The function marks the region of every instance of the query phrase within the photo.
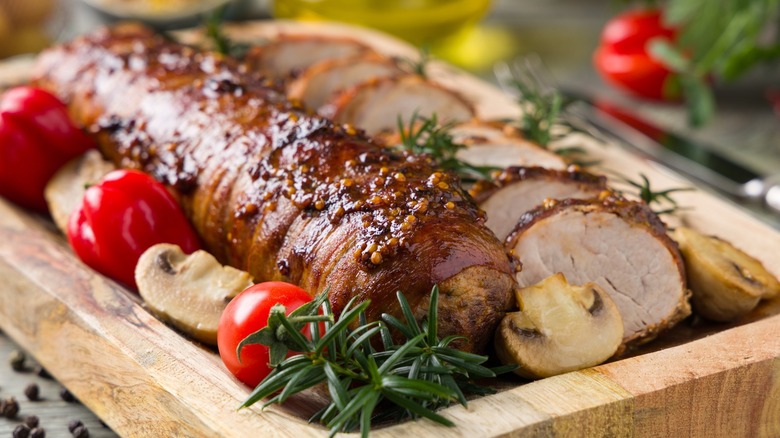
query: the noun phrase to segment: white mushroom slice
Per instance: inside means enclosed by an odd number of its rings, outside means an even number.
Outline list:
[[[620,347],[623,336],[623,323],[618,309],[607,293],[594,283],[577,286],[570,285],[563,274],[558,273],[533,286],[517,289],[516,295],[521,311],[507,314],[501,322],[495,338],[496,354],[502,362],[521,366],[514,373],[527,378],[542,378],[595,366],[609,359]]]
[[[299,100],[309,108],[316,109],[323,105],[338,92],[372,79],[402,75],[403,71],[395,60],[373,53],[354,57],[326,60],[307,68],[302,74],[288,85],[287,94],[289,98]]]
[[[687,227],[680,227],[675,230],[674,237],[679,244],[685,263],[688,279],[692,292],[692,303],[694,311],[705,318],[715,321],[728,322],[746,314],[756,307],[762,298],[771,298],[780,293],[780,282],[759,261],[725,241],[714,236],[707,236]]]
[[[364,130],[370,135],[398,130],[398,119],[401,118],[405,127],[415,113],[419,116],[429,118],[436,114],[438,123],[443,124],[468,120],[474,116],[474,110],[470,103],[455,92],[415,75],[392,76],[366,82],[337,94],[333,99],[319,109],[320,114],[333,120],[338,123],[347,123]]]
[[[492,123],[476,122],[472,122],[454,126],[450,132],[457,143],[464,144],[468,146],[458,152],[458,158],[473,165],[480,166],[490,166],[504,168],[511,166],[536,167],[542,167],[562,170],[567,168],[568,164],[561,156],[543,148],[536,144],[525,139],[517,133]]]
[[[190,255],[185,255],[177,245],[167,244],[159,244],[151,247],[142,255],[136,267],[135,276],[139,291],[147,306],[158,318],[169,323],[194,339],[210,345],[216,345],[219,320],[224,309],[232,298],[252,284],[252,278],[248,273],[229,266],[223,266],[210,254],[204,251],[197,251]]]
[[[97,183],[107,174],[116,168],[113,164],[105,160],[97,150],[91,150],[65,164],[52,178],[46,186],[44,194],[48,204],[50,212],[55,223],[62,232],[66,234],[68,219],[71,213],[82,201],[86,188]]]
[[[672,326],[691,313],[682,258],[675,243],[667,236],[665,226],[645,204],[614,197],[608,197],[602,200],[583,200],[569,199],[549,203],[523,215],[515,229],[506,240],[507,249],[522,261],[522,270],[516,277],[520,286],[532,285],[558,272],[562,272],[572,284],[581,285],[593,281],[607,292],[620,310],[624,326],[624,343],[638,344],[654,338],[661,331]]]
[[[513,229],[522,215],[540,205],[547,200],[558,200],[570,198],[579,199],[594,199],[607,190],[605,177],[584,172],[574,167],[564,171],[537,167],[510,167],[502,172],[491,181],[480,181],[469,191],[487,215],[486,224],[502,242]]]
[[[369,47],[358,41],[347,37],[338,37],[318,35],[283,35],[266,45],[255,47],[248,53],[245,61],[252,67],[274,78],[287,78],[298,74],[307,68],[321,61],[351,57],[371,51]]]

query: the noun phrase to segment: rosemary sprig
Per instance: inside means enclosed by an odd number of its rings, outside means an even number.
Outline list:
[[[214,50],[219,53],[239,59],[244,58],[251,44],[243,43],[238,43],[233,41],[225,35],[222,29],[222,25],[225,15],[226,5],[217,8],[212,12],[204,17],[204,23],[206,38],[212,42]]]
[[[553,127],[559,119],[562,111],[567,103],[562,94],[552,87],[543,93],[531,78],[530,80],[515,80],[514,85],[518,90],[524,110],[520,122],[520,129],[528,139],[546,147],[554,138],[551,131]]]
[[[691,187],[681,187],[658,191],[654,191],[649,180],[646,175],[640,173],[641,183],[622,176],[621,178],[624,182],[638,189],[637,196],[649,206],[655,204],[664,205],[669,204],[672,206],[661,210],[653,210],[657,215],[672,214],[676,212],[681,208],[672,196],[672,193],[695,190]]]
[[[398,60],[401,66],[411,73],[418,75],[424,78],[428,78],[427,68],[433,57],[430,52],[430,47],[424,43],[419,49],[419,56],[415,59],[404,57],[399,58]]]
[[[428,154],[441,169],[456,173],[464,183],[470,183],[490,177],[490,173],[500,169],[490,166],[475,166],[457,158],[457,152],[467,146],[455,142],[449,131],[455,126],[451,123],[440,125],[435,114],[428,118],[420,116],[415,112],[409,120],[408,126],[404,126],[402,118],[398,116],[398,127],[401,138],[400,148],[419,154]]]
[[[444,425],[453,426],[452,422],[436,413],[436,409],[457,402],[466,405],[464,389],[474,387],[472,379],[494,377],[497,373],[510,371],[513,367],[490,369],[482,366],[488,357],[460,351],[450,346],[458,337],[450,336],[440,340],[438,334],[438,288],[434,287],[431,293],[428,316],[420,325],[415,321],[410,305],[400,291],[397,296],[401,309],[402,319],[384,314],[381,321],[367,322],[365,313],[370,301],[357,303],[355,298],[349,302],[338,320],[334,317],[331,306],[322,293],[317,300],[323,315],[317,315],[317,306],[313,305],[285,317],[283,305],[271,312],[276,324],[252,335],[239,346],[258,343],[271,346],[282,344],[300,353],[278,362],[273,370],[254,390],[241,407],[247,407],[269,396],[263,407],[276,403],[282,403],[291,396],[319,384],[326,384],[332,401],[310,419],[326,424],[332,436],[339,432],[359,429],[363,437],[368,436],[372,422],[386,415],[415,418],[423,417]],[[296,335],[307,323],[312,334],[311,339]],[[393,341],[391,327],[406,339],[400,345]],[[374,413],[379,403],[392,405],[379,416]],[[477,391],[490,391],[489,387],[477,387]],[[320,331],[320,321],[324,321],[324,331]]]

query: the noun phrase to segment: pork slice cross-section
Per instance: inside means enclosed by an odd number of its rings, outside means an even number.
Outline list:
[[[556,170],[539,167],[509,167],[490,182],[480,181],[471,190],[472,195],[487,215],[486,225],[493,231],[500,240],[504,240],[513,229],[522,215],[540,205],[547,200],[560,200],[569,198],[584,199],[596,198],[607,189],[605,177],[591,174],[573,167],[567,170]]]
[[[532,285],[558,272],[562,272],[571,283],[581,285],[593,280],[608,292],[619,308],[624,322],[624,344],[638,344],[652,339],[662,330],[672,326],[690,314],[683,262],[677,246],[666,234],[664,225],[645,204],[612,197],[602,200],[565,200],[554,205],[542,206],[524,215],[505,243],[522,262],[523,267],[516,277],[520,286]]]
[[[296,76],[309,67],[321,61],[345,58],[372,51],[369,47],[354,39],[346,37],[336,37],[309,35],[283,35],[266,45],[254,47],[247,53],[246,61],[249,65],[272,78],[285,79]]]
[[[403,71],[394,59],[370,52],[353,57],[328,60],[320,62],[308,68],[296,79],[288,85],[287,90],[288,97],[299,100],[308,107],[316,110],[323,105],[335,94],[340,91],[370,80],[385,77],[401,75]]]
[[[341,92],[318,110],[319,114],[340,123],[349,123],[371,135],[398,130],[398,119],[401,119],[406,127],[414,114],[430,119],[435,114],[439,123],[459,122],[471,119],[475,115],[472,105],[457,93],[416,75],[392,76],[366,82]]]
[[[454,126],[450,132],[456,142],[468,146],[458,151],[458,158],[473,165],[505,168],[510,166],[541,167],[564,170],[569,165],[562,157],[524,138],[514,130],[505,125],[489,122],[481,122],[477,121]]]

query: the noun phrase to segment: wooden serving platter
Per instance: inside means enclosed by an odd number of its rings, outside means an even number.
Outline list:
[[[215,353],[189,341],[150,315],[132,294],[81,264],[48,219],[32,215],[0,199],[0,326],[119,434],[127,436],[265,436],[323,436],[328,433],[319,425],[306,423],[307,414],[320,396],[314,393],[296,398],[284,407],[236,409],[250,392],[228,373]],[[375,429],[374,436],[617,436],[780,437],[780,300],[764,303],[743,321],[727,325],[686,322],[630,357],[590,369],[529,383],[518,379],[506,379],[499,393],[470,401],[468,409],[456,405],[441,412],[458,425],[450,429],[422,419]],[[678,220],[703,231],[724,237],[760,259],[776,275],[780,275],[780,234],[726,202],[702,190],[680,193],[678,201],[689,208]],[[230,27],[231,34],[245,39],[268,38],[280,33],[312,32],[353,36],[389,54],[414,57],[415,49],[376,32],[337,25],[306,25],[283,22],[262,22]],[[475,102],[480,118],[517,116],[517,106],[494,87],[447,66],[433,65],[430,75],[441,83],[459,90]],[[584,145],[607,169],[620,169],[623,174],[644,173],[660,188],[692,184],[611,144],[604,145],[585,137],[572,137],[566,141]],[[24,61],[0,67],[0,83],[26,78],[30,63]],[[197,32],[188,32],[184,38],[198,38]]]

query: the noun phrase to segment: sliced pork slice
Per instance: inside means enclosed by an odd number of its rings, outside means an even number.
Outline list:
[[[556,170],[539,167],[512,167],[503,170],[493,181],[479,181],[470,191],[473,197],[487,214],[487,225],[500,240],[504,240],[516,225],[519,218],[525,213],[535,208],[548,200],[561,200],[569,198],[582,199],[594,199],[607,190],[606,177],[593,175],[573,166],[566,170]]]
[[[511,166],[538,167],[544,167],[552,169],[567,169],[568,163],[562,157],[522,137],[516,130],[512,129],[506,124],[476,121],[454,126],[451,132],[455,141],[470,146],[458,152],[458,158],[471,164],[479,166],[490,166],[504,168]]]
[[[565,200],[540,207],[525,214],[507,239],[506,245],[522,262],[522,270],[516,277],[520,286],[532,285],[558,272],[562,272],[572,284],[581,285],[593,281],[607,291],[620,309],[624,324],[624,344],[639,344],[654,338],[658,332],[675,324],[690,313],[683,261],[677,246],[666,234],[665,226],[651,210],[644,204],[613,197],[602,200]]]
[[[254,47],[248,53],[245,60],[249,66],[273,78],[280,78],[284,79],[296,76],[309,67],[321,61],[352,57],[362,53],[372,52],[371,48],[360,42],[350,38],[319,35],[281,35],[279,38],[265,45]]]
[[[336,93],[372,79],[402,75],[404,71],[394,59],[371,52],[353,57],[325,60],[313,65],[305,70],[293,81],[287,86],[287,94],[289,98],[298,100],[308,107],[316,110],[326,103]]]
[[[460,122],[474,118],[474,110],[471,104],[457,93],[416,75],[407,74],[402,76],[380,78],[363,83],[339,93],[317,112],[339,123],[348,123],[366,131],[369,135],[397,131],[399,116],[407,124],[415,113],[422,117],[430,118],[435,114],[439,123]]]

